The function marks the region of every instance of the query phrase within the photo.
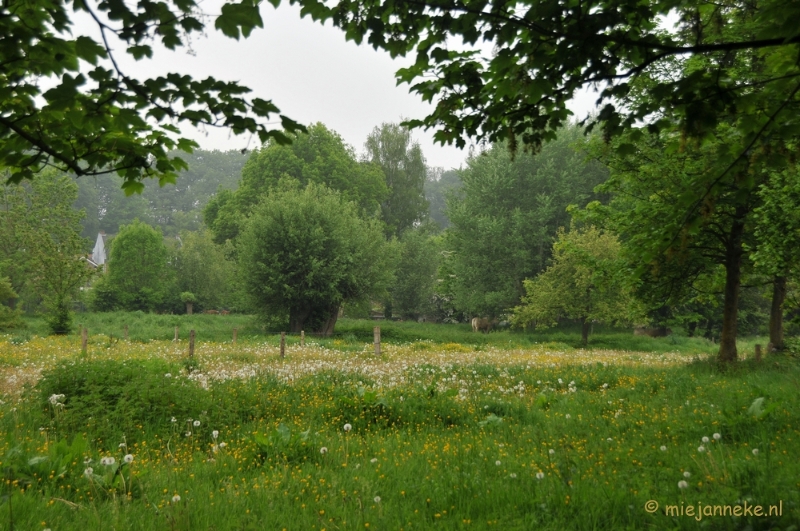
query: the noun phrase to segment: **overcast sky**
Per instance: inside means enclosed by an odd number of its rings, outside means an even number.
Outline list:
[[[406,84],[397,87],[394,72],[411,62],[407,59],[391,59],[388,53],[346,41],[342,31],[300,16],[298,6],[282,5],[277,10],[264,1],[262,11],[265,28],[256,30],[249,38],[237,41],[224,36],[210,25],[207,37],[194,37],[192,45],[193,54],[188,54],[186,48],[173,52],[157,49],[153,59],[136,62],[124,53],[121,43],[115,46],[124,71],[150,77],[171,71],[189,74],[195,77],[213,76],[225,81],[238,81],[253,90],[253,96],[273,101],[286,116],[305,124],[320,122],[339,133],[360,155],[367,136],[374,127],[384,122],[397,122],[404,118],[423,118],[432,108],[409,90]],[[446,169],[459,167],[467,157],[467,151],[433,143],[432,132],[416,129],[411,134],[420,144],[429,166],[440,166]],[[258,147],[257,139],[232,136],[226,131],[215,130],[204,133],[186,128],[185,135],[195,139],[205,149],[237,149]],[[572,109],[580,118],[593,108],[594,96],[585,94],[575,102]],[[77,28],[79,33],[95,33],[91,24],[81,20]],[[217,12],[206,3],[201,5],[208,12]]]

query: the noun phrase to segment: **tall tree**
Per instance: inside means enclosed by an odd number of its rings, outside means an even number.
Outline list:
[[[800,265],[800,247],[797,243],[800,238],[800,173],[795,166],[784,171],[771,174],[767,182],[762,185],[758,192],[762,204],[754,212],[756,223],[755,229],[756,247],[752,257],[758,270],[762,271],[772,278],[772,295],[769,326],[770,343],[771,349],[781,351],[784,347],[783,315],[787,291],[787,281],[796,276]]]
[[[389,192],[388,197],[381,203],[382,217],[387,226],[388,234],[399,236],[402,232],[420,222],[426,217],[429,205],[424,192],[424,186],[426,175],[426,165],[422,151],[418,143],[412,140],[410,132],[407,128],[397,124],[384,123],[379,127],[375,127],[365,142],[366,159],[380,167],[384,173]]]
[[[719,267],[724,268],[722,292],[723,302],[719,358],[723,361],[735,360],[739,303],[743,277],[752,269],[746,248],[753,245],[752,212],[759,205],[758,186],[767,177],[755,155],[750,163],[721,179],[717,178],[713,169],[720,151],[728,150],[729,136],[738,134],[732,127],[720,126],[715,134],[702,145],[688,144],[682,152],[672,152],[666,147],[671,140],[666,133],[647,135],[636,143],[634,152],[622,156],[611,146],[598,146],[611,170],[611,178],[600,189],[615,196],[608,207],[593,203],[588,209],[605,220],[605,224],[619,233],[625,245],[627,255],[645,281],[642,286],[648,290],[651,309],[686,302],[714,282],[708,278],[716,274]],[[698,189],[707,189],[707,197],[696,216],[690,216]]]
[[[142,80],[124,72],[116,52],[126,53],[137,60],[152,58],[154,41],[171,50],[190,45],[193,35],[205,31],[207,18],[194,0],[137,3],[79,1],[70,8],[70,2],[9,0],[0,6],[0,33],[3,37],[0,62],[0,166],[10,169],[12,183],[31,177],[48,165],[83,176],[118,172],[126,192],[142,191],[142,178],[157,177],[161,183],[173,182],[178,171],[187,167],[184,161],[169,154],[174,149],[191,152],[197,143],[179,136],[179,124],[228,128],[236,134],[256,134],[263,143],[270,139],[284,143],[290,141],[283,131],[269,128],[269,118],[280,111],[270,101],[242,96],[250,90],[234,82],[224,82],[211,77],[200,80],[174,73]],[[254,28],[264,26],[255,1],[224,4],[213,25],[229,38],[247,37]],[[85,12],[96,25],[96,35],[73,35],[73,12]],[[297,132],[304,127],[279,114],[283,129]]]
[[[385,241],[377,219],[364,220],[353,203],[344,201],[340,193],[312,182],[302,189],[288,183],[268,191],[254,210],[238,240],[238,251],[241,280],[257,312],[266,317],[287,317],[292,333],[307,329],[328,337],[332,333],[342,304],[349,301],[355,302],[384,293],[391,279],[391,265],[395,259],[391,248]]]
[[[37,176],[33,182],[20,185],[8,185],[4,186],[1,236],[6,274],[10,273],[13,289],[19,293],[28,292],[42,301],[47,312],[47,320],[52,332],[60,334],[68,333],[71,327],[72,303],[80,287],[84,285],[93,272],[85,258],[86,243],[80,236],[81,220],[85,213],[74,209],[73,204],[77,197],[78,187],[71,178],[52,170],[48,170]]]
[[[346,144],[338,134],[317,123],[309,127],[308,132],[294,136],[292,145],[286,146],[271,141],[250,156],[242,171],[242,179],[239,187],[235,192],[220,194],[209,202],[204,212],[205,223],[212,231],[217,242],[223,244],[226,239],[235,239],[241,228],[245,218],[259,202],[262,196],[279,185],[282,179],[295,180],[303,186],[309,183],[321,184],[342,193],[344,201],[353,201],[361,212],[368,216],[375,215],[388,192],[380,167],[374,164],[358,162],[352,148]]]
[[[548,144],[536,155],[521,153],[514,159],[505,145],[496,145],[486,152],[468,159],[466,169],[460,171],[463,187],[448,200],[447,214],[452,224],[447,234],[447,247],[453,254],[451,265],[454,276],[452,285],[455,307],[468,314],[496,316],[517,305],[524,292],[523,279],[534,277],[545,268],[557,229],[569,225],[570,219],[566,209],[571,204],[584,205],[597,197],[592,190],[607,178],[607,169],[595,162],[586,162],[586,155],[572,146],[583,136],[580,128],[572,126],[563,131],[557,140]]]

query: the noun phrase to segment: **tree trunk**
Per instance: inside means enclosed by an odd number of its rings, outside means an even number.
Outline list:
[[[189,302],[187,302],[186,305],[186,309],[187,315],[192,315],[193,313],[193,303]]]
[[[786,285],[787,279],[783,276],[776,276],[773,281],[773,291],[769,327],[771,350],[781,351],[784,347],[783,320],[783,306],[786,296]]]
[[[310,314],[310,310],[307,308],[294,308],[290,310],[290,333],[299,333],[300,331],[305,329],[305,322]]]
[[[588,337],[591,324],[590,320],[587,318],[583,318],[582,323],[582,338],[581,342],[583,346],[587,346],[588,342]]]
[[[731,362],[736,361],[738,356],[736,343],[737,333],[738,305],[741,280],[741,263],[743,252],[742,242],[744,231],[744,207],[738,207],[735,219],[731,227],[727,244],[725,264],[726,274],[726,279],[724,291],[724,306],[718,360],[722,362]]]
[[[320,330],[317,332],[323,337],[330,337],[332,334],[339,315],[339,305],[331,307],[329,316],[322,324]]]

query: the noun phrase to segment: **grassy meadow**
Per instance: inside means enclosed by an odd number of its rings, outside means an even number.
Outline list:
[[[798,529],[800,518],[800,407],[797,400],[800,366],[795,356],[769,356],[759,363],[749,359],[723,369],[710,362],[716,347],[703,339],[633,337],[630,331],[596,330],[587,349],[575,348],[580,332],[568,329],[533,335],[506,331],[475,335],[468,326],[382,322],[382,357],[373,356],[372,322],[343,320],[331,339],[288,337],[285,360],[279,357],[278,336],[241,316],[167,316],[124,314],[82,314],[90,334],[87,354],[81,353],[79,336],[42,337],[34,319],[26,330],[0,337],[0,458],[3,477],[0,529],[65,530],[215,530],[602,529]],[[188,360],[186,335],[191,327],[197,330],[195,357]],[[753,352],[754,338],[739,345],[743,353]],[[231,341],[232,327],[240,329],[236,346]],[[181,341],[172,342],[175,325],[181,330]],[[127,323],[130,340],[120,339]]]

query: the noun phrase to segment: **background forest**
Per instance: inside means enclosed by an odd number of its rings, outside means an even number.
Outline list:
[[[4,186],[0,222],[0,260],[5,328],[21,326],[20,313],[45,313],[53,333],[69,332],[74,311],[137,311],[164,313],[231,312],[253,314],[271,328],[332,335],[338,317],[403,319],[443,323],[467,322],[482,317],[488,328],[509,327],[531,330],[581,324],[584,345],[593,322],[639,329],[648,334],[681,333],[719,338],[725,301],[726,211],[718,209],[673,256],[647,254],[648,244],[674,215],[668,210],[691,184],[692,165],[700,165],[705,154],[670,156],[660,152],[658,137],[638,142],[635,159],[623,157],[576,125],[566,126],[534,155],[499,143],[471,153],[460,169],[431,168],[407,129],[392,123],[375,127],[359,153],[322,124],[314,124],[287,146],[270,141],[251,153],[198,150],[185,157],[188,167],[174,184],[149,184],[141,194],[125,195],[115,174],[71,178],[47,171],[31,182]],[[795,284],[797,257],[780,242],[796,230],[799,189],[794,169],[766,177],[739,218],[744,220],[738,324],[741,335],[769,334],[773,349],[783,348],[783,316],[793,332],[798,313]],[[91,256],[101,233],[107,261],[95,270],[76,258]],[[654,172],[668,172],[670,180],[639,178]]]

